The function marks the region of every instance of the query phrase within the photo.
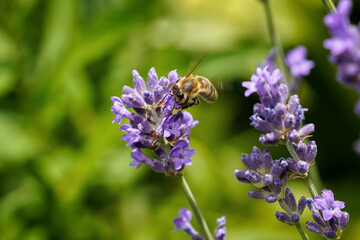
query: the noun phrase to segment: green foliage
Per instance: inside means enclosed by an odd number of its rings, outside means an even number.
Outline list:
[[[143,166],[138,169],[129,167],[131,150],[121,140],[122,133],[112,121],[110,96],[121,96],[122,86],[132,84],[131,69],[137,69],[144,77],[153,65],[161,77],[173,69],[178,69],[179,74],[184,75],[189,71],[192,62],[207,54],[196,73],[209,77],[219,90],[219,101],[214,104],[203,103],[188,110],[201,122],[193,129],[192,146],[197,152],[193,159],[193,166],[186,168],[185,175],[212,230],[216,225],[216,217],[227,216],[228,239],[298,239],[296,230],[277,222],[274,215],[279,206],[249,199],[246,195],[251,186],[238,183],[233,175],[234,170],[244,167],[239,159],[242,152],[250,153],[253,145],[261,146],[257,141],[259,133],[249,127],[249,118],[255,98],[244,99],[241,81],[247,80],[270,48],[262,5],[256,0],[205,1],[137,0],[1,0],[0,5],[0,238],[5,240],[79,239],[182,239],[186,237],[182,232],[174,233],[172,221],[181,207],[188,207],[177,181],[155,173]],[[334,77],[335,71],[326,60],[327,52],[320,47],[327,34],[322,22],[324,12],[320,1],[288,1],[284,4],[274,1],[275,19],[286,50],[300,43],[308,46],[311,57],[318,65],[300,92],[303,105],[309,109],[307,121],[316,123],[315,138],[319,147],[318,165],[324,186],[331,188],[339,199],[346,202],[352,220],[343,238],[357,239],[359,221],[358,192],[350,191],[358,186],[359,180],[355,171],[359,166],[358,159],[351,151],[351,144],[357,137],[360,126],[352,110],[356,100],[356,95],[338,84]],[[297,197],[307,195],[304,183],[297,182],[293,189]],[[275,157],[285,156],[286,152],[279,147],[270,149]],[[338,170],[339,161],[343,162],[341,174]]]

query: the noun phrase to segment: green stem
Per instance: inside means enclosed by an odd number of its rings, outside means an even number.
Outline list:
[[[328,13],[332,13],[336,12],[336,8],[332,0],[322,0],[323,3]]]
[[[202,233],[206,240],[213,240],[212,234],[211,234],[204,218],[200,211],[200,210],[194,197],[188,185],[184,176],[181,176],[180,179],[181,186],[186,197],[193,211],[197,221]]]
[[[304,177],[304,181],[305,181],[310,192],[312,196],[312,198],[315,198],[316,196],[320,196],[319,195],[315,187],[315,186],[312,181],[310,176],[308,175],[305,179]]]
[[[276,49],[278,60],[279,58],[279,66],[282,73],[284,73],[284,81],[288,86],[289,84],[289,78],[293,83],[294,81],[290,74],[285,62],[285,57],[281,42],[279,37],[277,36],[273,20],[272,12],[271,12],[269,0],[263,1],[264,3],[267,23],[270,35],[271,41],[272,46]]]
[[[297,162],[301,161],[300,160],[300,159],[297,154],[290,141],[287,141],[286,144],[286,146],[292,158]]]
[[[313,198],[316,196],[318,196],[317,190],[316,190],[315,186],[312,181],[310,175],[308,175],[308,176],[304,178],[304,182],[305,181],[310,192]],[[291,143],[288,141],[287,140],[286,146],[291,156],[296,162],[300,161],[300,159],[297,154]]]
[[[309,240],[309,239],[306,233],[302,227],[300,223],[298,223],[294,225],[296,226],[296,227],[303,240]],[[282,208],[286,211],[289,216],[292,216],[293,212],[292,211],[284,201],[284,200],[281,199],[277,201],[279,202],[279,203]]]

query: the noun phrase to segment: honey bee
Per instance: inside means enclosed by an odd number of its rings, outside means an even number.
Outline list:
[[[210,81],[206,78],[202,76],[193,76],[192,74],[199,64],[199,62],[192,70],[188,75],[177,80],[171,90],[171,94],[172,94],[174,98],[176,103],[180,105],[181,109],[189,108],[194,105],[198,105],[199,103],[198,95],[207,102],[213,103],[217,100],[218,96],[217,90]]]

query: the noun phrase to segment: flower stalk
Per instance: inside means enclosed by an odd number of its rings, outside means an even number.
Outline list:
[[[332,0],[322,0],[323,3],[328,13],[332,13],[336,12],[336,8]]]
[[[200,210],[196,201],[186,180],[184,176],[180,176],[182,177],[179,177],[181,186],[186,197],[192,209],[201,231],[202,235],[207,240],[213,240],[212,234],[211,234],[206,222]]]
[[[289,73],[288,69],[286,66],[284,53],[280,39],[276,33],[272,14],[269,1],[262,1],[264,2],[266,17],[268,27],[270,35],[271,40],[271,44],[276,50],[279,61],[279,66],[280,70],[284,73],[283,79],[286,84],[289,85],[294,82],[292,78]],[[291,83],[290,82],[291,79]]]

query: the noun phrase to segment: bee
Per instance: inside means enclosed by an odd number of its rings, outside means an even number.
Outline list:
[[[200,62],[190,71],[188,75],[177,80],[171,90],[171,94],[172,94],[174,98],[176,103],[180,105],[181,109],[189,108],[194,105],[198,105],[200,103],[198,97],[199,96],[207,102],[213,103],[217,100],[218,96],[217,90],[210,81],[206,78],[202,76],[193,76],[192,73],[196,69]]]

